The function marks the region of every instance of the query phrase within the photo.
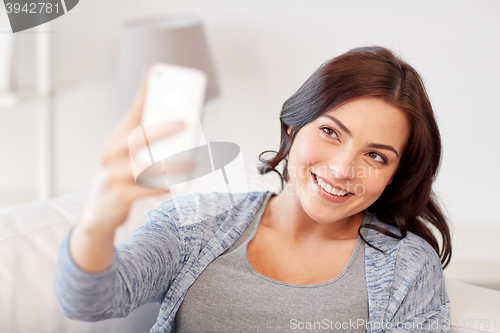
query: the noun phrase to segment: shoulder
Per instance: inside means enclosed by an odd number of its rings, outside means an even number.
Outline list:
[[[383,253],[378,251],[367,245],[365,247],[365,261],[367,285],[372,298],[379,300],[384,304],[384,315],[388,321],[394,318],[404,322],[403,317],[416,313],[426,313],[435,309],[446,306],[449,301],[446,293],[444,276],[440,259],[433,247],[423,239],[412,232],[408,232],[405,238],[399,239],[388,236],[369,228],[366,240],[381,249]],[[394,225],[385,223],[373,217],[371,222],[400,236],[401,234],[398,227]],[[444,309],[443,315],[446,315],[446,309]]]
[[[434,248],[425,240],[419,236],[411,232],[407,232],[406,237],[399,239],[385,235],[374,230],[370,230],[368,234],[372,236],[366,240],[372,240],[374,245],[378,247],[392,258],[396,275],[405,275],[407,280],[411,276],[415,277],[424,270],[429,274],[429,279],[439,278],[442,274],[442,267],[440,259]],[[400,236],[401,234],[397,226],[382,222],[373,215],[372,223]]]
[[[433,247],[425,240],[412,232],[407,232],[406,237],[400,239],[385,235],[375,230],[370,230],[368,234],[376,247],[379,245],[388,250],[393,250],[397,249],[399,256],[407,258],[408,257],[434,257],[440,259]],[[379,226],[401,237],[400,229],[395,225],[383,222],[373,215],[371,224]]]

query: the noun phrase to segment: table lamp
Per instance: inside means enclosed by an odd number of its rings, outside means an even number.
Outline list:
[[[144,70],[149,65],[160,63],[192,68],[202,71],[206,77],[206,88],[205,101],[218,94],[218,86],[200,19],[191,15],[185,15],[146,20],[137,20],[126,23],[121,31],[120,40],[118,68],[118,100],[120,107],[127,109],[131,106]],[[131,154],[131,162],[136,184],[145,188],[156,188],[169,189],[172,197],[183,196],[192,193],[224,192],[229,194],[233,206],[243,200],[248,189],[245,167],[239,145],[227,142],[206,142],[203,135],[198,145],[172,156],[151,157],[147,167]],[[190,153],[196,155],[196,169],[181,184],[174,175],[165,174],[164,164]],[[141,147],[151,152],[151,146],[147,138],[147,127],[142,124],[129,135],[129,146]],[[238,191],[240,195],[233,195]]]
[[[125,23],[120,34],[118,68],[118,98],[119,106],[126,110],[130,107],[137,92],[142,73],[146,66],[153,63],[165,63],[198,69],[204,72],[208,79],[207,83],[206,100],[216,96],[219,91],[215,74],[204,33],[201,19],[193,15],[180,15],[159,18],[136,20]]]

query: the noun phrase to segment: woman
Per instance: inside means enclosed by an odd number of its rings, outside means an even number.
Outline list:
[[[269,192],[244,193],[234,208],[228,195],[222,193],[194,194],[168,201],[149,213],[144,222],[125,243],[113,248],[113,233],[125,220],[132,201],[142,196],[161,193],[136,187],[129,166],[127,136],[140,122],[143,92],[130,113],[112,134],[102,157],[102,172],[94,184],[83,218],[68,234],[59,253],[56,291],[63,311],[70,318],[91,321],[123,316],[144,303],[154,301],[163,303],[157,322],[150,332],[277,332],[301,330],[314,331],[386,332],[449,331],[449,305],[441,265],[446,267],[451,256],[450,233],[445,219],[435,201],[431,188],[441,157],[440,137],[432,109],[420,77],[413,68],[380,46],[352,50],[323,64],[284,105],[281,114],[281,142],[279,151],[270,159],[261,158],[260,174],[275,171],[281,176],[283,188],[279,195]],[[441,250],[428,224],[437,228],[443,239]],[[182,127],[170,124],[163,135],[178,131]],[[169,171],[188,170],[189,165],[176,164]],[[284,161],[283,176],[276,169]]]

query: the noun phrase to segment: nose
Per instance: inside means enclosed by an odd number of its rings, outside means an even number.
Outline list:
[[[328,161],[328,165],[330,176],[336,178],[340,180],[352,180],[356,178],[356,174],[355,169],[356,169],[355,162],[355,157],[348,148],[343,149],[335,150],[334,156]]]

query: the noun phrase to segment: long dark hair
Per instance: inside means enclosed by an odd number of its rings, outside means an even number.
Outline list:
[[[439,206],[431,187],[441,163],[441,137],[428,96],[421,78],[414,68],[394,55],[390,50],[382,47],[364,47],[352,50],[328,61],[318,68],[312,75],[284,104],[280,115],[281,127],[281,140],[278,152],[268,150],[261,153],[258,159],[263,163],[257,168],[261,175],[274,171],[280,176],[282,188],[289,179],[288,164],[288,155],[296,134],[304,126],[329,111],[360,97],[373,97],[380,98],[403,111],[411,124],[410,135],[392,181],[377,200],[367,209],[383,222],[396,225],[400,229],[401,236],[375,225],[363,225],[358,229],[358,233],[365,243],[379,250],[364,239],[360,232],[362,227],[369,228],[395,238],[403,239],[409,230],[427,241],[437,251],[444,269],[451,259],[451,237],[447,221]],[[441,249],[428,224],[433,225],[441,235],[442,241]],[[275,153],[272,158],[266,159],[261,156],[269,152]],[[282,175],[276,168],[284,160]],[[291,134],[286,132],[291,125]]]

